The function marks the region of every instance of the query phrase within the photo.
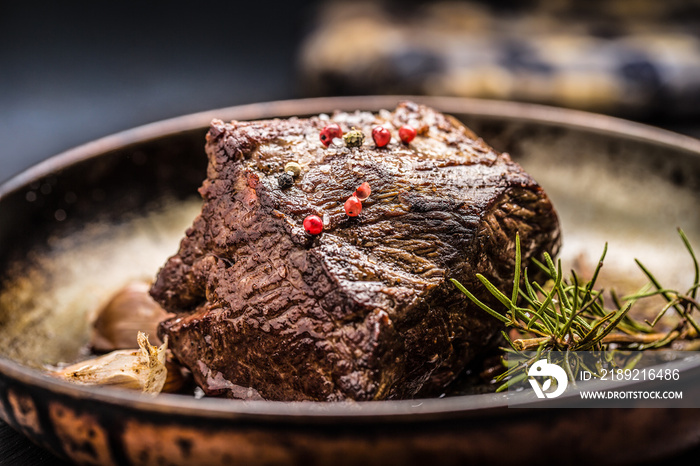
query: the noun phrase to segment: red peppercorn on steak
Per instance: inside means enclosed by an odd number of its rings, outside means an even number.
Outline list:
[[[494,303],[475,277],[480,272],[498,285],[509,287],[514,275],[514,237],[520,233],[524,259],[559,249],[558,216],[542,188],[505,154],[494,151],[457,120],[420,105],[404,101],[394,111],[342,113],[309,118],[225,123],[214,119],[207,135],[208,176],[200,190],[205,206],[182,241],[179,250],[160,271],[150,294],[169,311],[178,315],[160,324],[160,336],[168,336],[173,354],[192,371],[198,384],[210,395],[277,400],[372,400],[439,395],[474,356],[491,344],[501,324],[468,301],[447,279],[456,278],[486,302]],[[322,141],[325,128],[335,122],[344,133],[361,130],[359,148],[357,136]],[[370,135],[380,125],[392,135],[389,143],[380,149]],[[352,197],[362,205],[359,216],[349,216],[344,206]],[[398,130],[403,126],[405,132],[418,134],[408,144],[401,141]]]

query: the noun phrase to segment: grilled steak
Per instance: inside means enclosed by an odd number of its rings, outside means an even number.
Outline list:
[[[485,301],[493,302],[474,276],[480,272],[499,285],[508,285],[514,276],[514,237],[519,231],[524,258],[559,249],[558,217],[544,192],[508,155],[497,153],[456,120],[426,107],[404,101],[394,112],[346,113],[302,119],[223,123],[214,119],[207,135],[208,177],[200,189],[204,208],[182,240],[179,251],[161,270],[150,293],[166,309],[178,315],[160,324],[161,337],[168,336],[173,353],[192,371],[197,382],[208,395],[279,400],[371,400],[438,395],[497,334],[500,323],[472,305],[447,280],[455,277]],[[327,148],[319,139],[320,130],[333,121],[345,131],[355,127],[368,136],[361,147],[347,147],[339,138]],[[364,181],[373,189],[358,217],[347,216],[343,204]],[[390,130],[394,138],[385,148],[377,148],[369,135],[377,124]],[[312,213],[324,219],[323,233],[313,237],[303,229],[303,220]],[[398,141],[398,128],[407,123],[417,128],[418,136],[408,145]],[[291,181],[284,165],[294,160],[303,171]]]

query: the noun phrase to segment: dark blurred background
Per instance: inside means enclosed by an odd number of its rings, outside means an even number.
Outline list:
[[[0,181],[51,155],[96,138],[146,123],[197,111],[259,101],[290,98],[298,95],[295,70],[296,52],[313,11],[313,2],[183,2],[179,1],[107,2],[81,1],[58,2],[38,0],[31,2],[0,2]]]
[[[359,1],[213,2],[151,1],[92,2],[82,1],[58,2],[38,0],[31,2],[1,2],[0,7],[0,182],[56,153],[109,134],[165,118],[244,103],[327,94],[419,93],[471,96],[536,102],[609,113],[700,137],[700,2],[693,0],[592,0],[450,1],[430,2],[408,1],[365,2]],[[0,422],[0,464],[56,464],[55,460]]]

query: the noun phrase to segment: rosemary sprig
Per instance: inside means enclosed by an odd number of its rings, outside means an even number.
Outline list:
[[[650,282],[634,294],[621,297],[613,290],[609,291],[615,308],[609,309],[604,298],[605,290],[596,286],[607,251],[607,242],[590,281],[585,282],[572,270],[569,276],[562,274],[561,259],[555,263],[549,254],[544,253],[544,263],[532,258],[533,265],[539,269],[545,278],[542,282],[530,281],[527,267],[521,274],[522,260],[519,236],[516,235],[515,270],[512,291],[502,291],[481,274],[475,275],[486,289],[502,306],[494,308],[484,303],[457,281],[451,278],[452,283],[478,307],[516,331],[520,338],[513,338],[506,332],[502,332],[509,347],[502,350],[533,361],[552,351],[566,352],[567,362],[569,353],[580,351],[642,350],[666,347],[677,340],[690,340],[700,336],[700,326],[693,314],[700,310],[697,294],[700,287],[700,269],[697,257],[685,233],[679,228],[679,234],[692,260],[695,272],[692,286],[685,292],[663,287],[660,282],[639,260],[634,260]],[[637,303],[659,295],[666,301],[653,320],[641,322],[631,316],[630,312]],[[503,383],[498,392],[525,378],[528,363],[509,367],[493,380]],[[675,327],[668,331],[660,332],[654,329],[661,317],[673,309],[680,318]],[[624,364],[628,367],[640,359],[632,355]],[[536,357],[524,355],[525,351],[535,351]],[[577,368],[581,361],[572,361]]]

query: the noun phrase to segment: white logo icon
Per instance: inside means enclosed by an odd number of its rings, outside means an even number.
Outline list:
[[[530,367],[528,371],[529,381],[538,398],[555,398],[561,395],[566,389],[568,383],[568,379],[566,373],[562,368],[555,364],[548,363],[546,358],[538,361]],[[540,388],[539,383],[532,377],[552,377],[546,379]],[[552,393],[546,391],[551,388],[552,382],[553,377],[557,383],[557,387]]]

